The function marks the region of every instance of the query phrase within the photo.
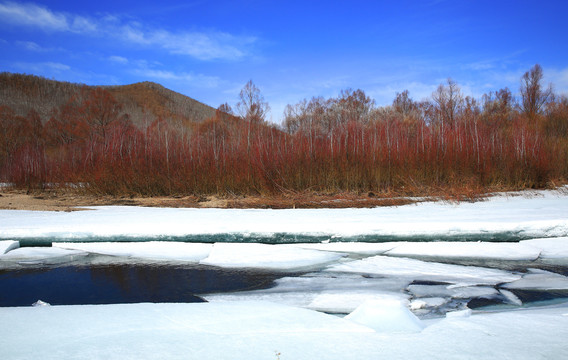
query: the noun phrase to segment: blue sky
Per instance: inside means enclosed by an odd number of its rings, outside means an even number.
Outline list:
[[[117,85],[145,81],[153,81],[215,107],[224,102],[234,106],[241,88],[250,78],[259,87],[272,109],[270,116],[274,122],[280,122],[284,106],[314,96],[335,97],[344,88],[362,89],[380,105],[390,104],[396,93],[408,89],[412,98],[419,100],[429,96],[436,87],[450,77],[460,85],[464,94],[479,97],[487,91],[508,87],[517,94],[521,75],[537,62],[543,67],[546,81],[554,84],[556,92],[568,94],[568,20],[568,1],[427,0],[423,1],[176,1],[113,0],[83,1],[58,0],[26,2],[0,0],[0,71],[34,74],[60,80],[96,85]]]

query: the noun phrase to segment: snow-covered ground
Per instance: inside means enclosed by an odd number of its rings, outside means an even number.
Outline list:
[[[385,301],[372,301],[365,304],[347,320],[314,311],[270,303],[245,301],[236,303],[94,305],[82,306],[48,306],[9,308],[0,308],[0,355],[2,359],[199,359],[295,359],[517,359],[568,359],[568,306],[552,308],[469,315],[467,311],[445,318],[422,322],[396,303]]]
[[[549,191],[526,196],[499,196],[480,203],[423,203],[392,208],[327,210],[215,210],[102,207],[71,213],[35,212],[0,210],[0,270],[5,273],[22,269],[65,265],[120,264],[186,265],[208,268],[239,269],[280,274],[269,289],[200,294],[208,303],[196,304],[134,304],[16,307],[0,308],[0,359],[118,358],[281,359],[365,359],[472,358],[551,359],[568,358],[568,304],[561,303],[568,298],[568,194]],[[539,293],[553,293],[557,304],[539,307],[528,302]],[[284,244],[243,243],[242,239],[287,239]],[[476,302],[498,305],[490,312],[468,309]],[[325,241],[299,244],[289,240],[305,236]],[[455,241],[461,239],[498,240],[506,232],[508,242]],[[30,239],[51,247],[19,247]],[[178,241],[187,236],[207,241],[190,243]],[[452,241],[406,242],[404,238]],[[146,242],[112,242],[116,240],[144,240]],[[374,242],[356,242],[357,237]],[[173,237],[175,241],[156,241]],[[343,318],[328,313],[347,315]]]
[[[333,242],[346,238],[364,237],[368,239],[377,238],[386,239],[427,237],[431,240],[465,237],[483,239],[505,234],[514,238],[558,237],[568,235],[568,193],[564,191],[542,191],[532,193],[531,197],[521,196],[497,196],[481,202],[456,204],[452,203],[428,202],[396,207],[386,207],[367,209],[294,209],[280,210],[258,209],[191,209],[147,208],[118,206],[94,207],[93,211],[63,212],[45,212],[0,210],[0,239],[19,239],[26,238],[45,239],[56,238],[68,241],[101,240],[108,238],[194,237],[220,235],[217,241],[236,239],[275,239],[276,243],[286,233],[286,241],[294,242],[295,238],[310,237],[327,238]]]

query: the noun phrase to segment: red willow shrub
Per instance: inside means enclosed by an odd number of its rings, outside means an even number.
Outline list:
[[[545,111],[528,115],[514,107],[507,89],[485,97],[482,107],[474,99],[462,97],[455,83],[449,81],[447,86],[441,85],[433,96],[435,101],[413,102],[406,91],[398,95],[392,106],[379,108],[361,91],[346,90],[336,99],[315,98],[287,108],[283,130],[258,119],[248,120],[247,115],[238,118],[221,111],[207,121],[184,127],[159,118],[144,128],[135,127],[126,116],[120,116],[120,105],[107,93],[99,89],[71,100],[57,109],[43,127],[35,114],[20,119],[5,107],[0,108],[0,157],[1,181],[14,183],[19,187],[38,188],[48,184],[80,186],[84,191],[113,195],[234,194],[272,194],[292,191],[343,192],[391,192],[419,194],[430,188],[455,189],[511,189],[545,187],[552,183],[561,183],[568,178],[568,102],[562,97],[548,104]],[[259,90],[250,83],[252,93]],[[231,111],[225,104],[224,111]]]

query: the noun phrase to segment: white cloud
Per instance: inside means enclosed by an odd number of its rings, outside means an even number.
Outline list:
[[[27,50],[37,52],[43,52],[48,50],[41,47],[41,46],[34,42],[28,41],[19,41],[15,43],[17,44],[17,45],[26,49]]]
[[[552,83],[554,90],[557,94],[568,95],[568,68],[560,69],[548,69],[543,69],[544,75],[544,84]]]
[[[238,60],[250,55],[252,46],[257,40],[254,36],[238,36],[218,31],[196,32],[172,32],[157,28],[151,28],[146,25],[132,21],[124,22],[118,16],[107,15],[97,18],[90,18],[73,14],[53,11],[43,6],[29,3],[1,2],[0,7],[0,20],[9,23],[21,26],[34,27],[49,31],[69,32],[86,35],[111,36],[125,42],[148,47],[161,48],[174,54],[186,55],[201,60]]]
[[[120,56],[119,56],[113,55],[115,56],[110,56],[108,59],[113,62],[121,64],[126,64],[129,62],[127,58]]]
[[[376,104],[379,106],[391,105],[396,96],[396,93],[401,93],[405,90],[408,90],[410,98],[417,102],[428,99],[430,98],[432,93],[439,85],[439,83],[435,83],[429,84],[421,82],[400,82],[393,85],[384,84],[376,87],[367,92],[369,96],[376,100]]]
[[[146,46],[161,47],[175,54],[187,55],[202,60],[213,60],[217,59],[236,60],[249,55],[249,47],[256,42],[256,38],[252,37],[238,36],[220,32],[186,32],[174,33],[160,29],[149,30],[145,30],[134,24],[127,24],[122,26],[120,33],[124,41]]]
[[[0,5],[0,19],[7,23],[21,25],[38,27],[45,30],[60,31],[64,31],[69,30],[69,25],[66,16],[60,13],[54,12],[42,6],[29,3],[2,2]]]
[[[19,63],[13,64],[17,67],[25,70],[26,71],[30,71],[37,73],[53,72],[57,73],[71,70],[71,67],[65,64],[56,62],[42,62],[38,63]]]
[[[171,71],[144,68],[140,68],[133,71],[136,74],[144,77],[162,81],[168,81],[183,82],[191,87],[214,88],[219,86],[220,80],[218,77],[183,72],[179,73],[175,73]]]
[[[79,33],[93,33],[97,31],[98,29],[98,25],[93,21],[84,17],[78,16],[76,16],[72,18],[71,29],[71,31]]]

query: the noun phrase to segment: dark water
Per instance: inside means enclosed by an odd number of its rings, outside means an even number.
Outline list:
[[[270,287],[275,279],[282,276],[268,273],[228,270],[199,266],[161,266],[136,264],[132,265],[79,266],[42,267],[38,268],[0,271],[0,306],[28,306],[40,299],[53,305],[101,304],[151,302],[201,302],[204,300],[194,295],[208,293],[258,289]]]

